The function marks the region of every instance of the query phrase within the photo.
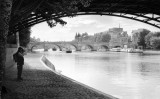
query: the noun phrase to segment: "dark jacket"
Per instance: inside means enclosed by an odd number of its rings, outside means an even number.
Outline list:
[[[15,62],[17,62],[17,65],[24,65],[24,59],[23,55],[19,52],[16,52],[13,57],[14,57]]]

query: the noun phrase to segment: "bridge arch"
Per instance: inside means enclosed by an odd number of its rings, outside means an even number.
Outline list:
[[[120,48],[122,46],[119,45],[115,45],[117,46],[113,46],[113,48]]]
[[[36,46],[41,45],[41,48],[43,48],[41,43],[37,42],[39,43],[36,43],[32,45],[31,44],[29,49],[32,53],[34,47],[38,47]]]
[[[81,46],[81,51],[94,51],[95,50],[94,46],[88,44],[84,44],[82,45]]]
[[[72,50],[78,51],[78,46],[76,46],[76,45],[72,43],[71,43],[66,44],[70,46],[73,47],[69,49]]]
[[[62,51],[62,46],[61,46],[57,44],[53,43],[51,44],[47,44],[45,45],[49,48],[48,49],[52,48],[52,49],[56,47],[56,50],[58,47],[59,51]]]
[[[31,44],[30,51],[33,51],[33,48],[36,47],[46,49],[44,48],[48,49],[53,48],[53,45],[54,45],[55,48],[55,46],[61,51],[62,51],[62,47],[61,46],[57,44],[48,44],[43,42],[40,42],[36,43],[32,45]]]
[[[98,45],[97,51],[108,51],[109,49],[110,48],[106,45],[100,45],[99,47]]]

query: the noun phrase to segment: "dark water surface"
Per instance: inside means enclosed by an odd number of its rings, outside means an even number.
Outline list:
[[[160,99],[160,55],[141,55],[137,53],[133,53],[113,52],[76,52],[72,53],[56,52],[51,51],[44,54],[46,54],[46,55],[56,67],[56,70],[62,71],[62,75],[63,74],[80,82],[99,90],[105,93],[112,95],[121,99]]]

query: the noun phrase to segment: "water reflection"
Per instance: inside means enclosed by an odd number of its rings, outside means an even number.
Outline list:
[[[92,53],[86,52],[82,52],[69,54],[63,53],[50,52],[49,51],[48,56],[53,63],[56,67],[57,69],[62,70],[62,74],[63,74],[72,78],[78,81],[88,85],[104,92],[111,95],[116,96],[122,99],[160,99],[160,63],[159,59],[160,55],[156,55],[152,56],[135,54],[131,53],[127,53],[105,52],[96,52]]]

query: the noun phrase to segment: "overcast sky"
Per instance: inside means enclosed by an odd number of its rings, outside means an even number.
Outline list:
[[[78,16],[71,18],[67,18],[69,17],[62,18],[68,23],[64,26],[62,26],[58,24],[56,27],[50,28],[47,24],[46,22],[41,23],[36,25],[31,28],[32,32],[31,37],[33,37],[40,38],[42,42],[43,41],[69,41],[73,40],[76,33],[77,32],[82,33],[86,32],[90,35],[92,35],[95,33],[102,32],[114,27],[119,27],[119,23],[120,25],[120,27],[123,28],[124,31],[127,31],[128,34],[131,34],[132,30],[135,30],[139,28],[144,28],[154,32],[156,31],[160,31],[160,29],[157,28],[146,24],[144,23],[132,20],[118,17],[108,16],[103,16],[97,15],[93,16],[86,15],[82,16]]]

